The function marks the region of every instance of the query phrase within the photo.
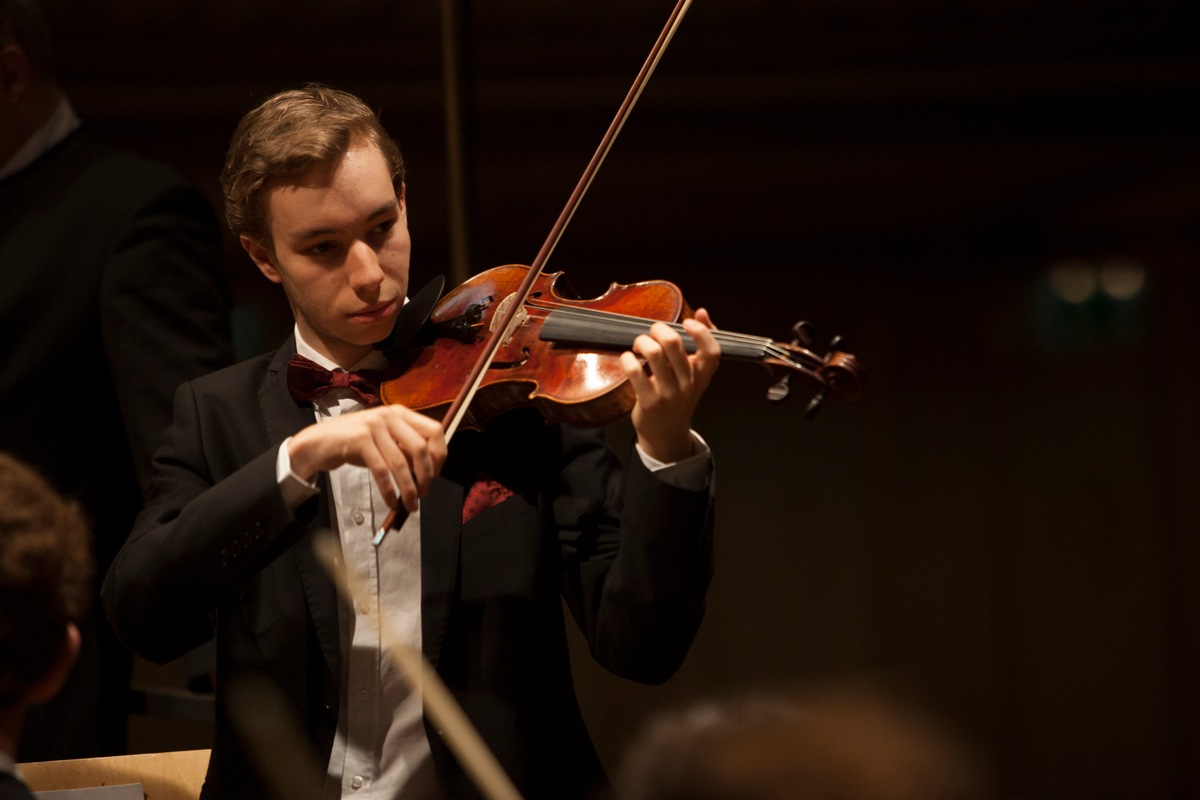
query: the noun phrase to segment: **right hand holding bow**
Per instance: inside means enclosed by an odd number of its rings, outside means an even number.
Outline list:
[[[400,502],[409,513],[417,511],[419,498],[427,495],[446,458],[447,448],[442,427],[438,421],[400,405],[384,405],[338,416],[327,421],[308,426],[291,438],[288,451],[292,472],[309,481],[320,471],[329,471],[345,464],[366,467],[371,473],[386,503],[394,508]]]

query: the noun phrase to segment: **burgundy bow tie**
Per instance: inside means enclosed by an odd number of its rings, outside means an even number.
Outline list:
[[[331,371],[303,356],[297,354],[291,358],[288,364],[288,390],[297,402],[312,402],[333,388],[348,388],[364,406],[375,406],[381,403],[379,387],[383,374],[381,370],[362,370],[355,372]]]

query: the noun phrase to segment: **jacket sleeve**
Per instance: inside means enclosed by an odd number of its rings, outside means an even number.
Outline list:
[[[659,683],[669,678],[681,664],[697,632],[704,613],[706,592],[712,575],[713,496],[710,490],[690,491],[672,486],[654,476],[635,456],[624,473],[598,433],[568,430],[564,437],[564,466],[555,510],[564,562],[563,595],[596,660],[614,673],[645,683]]]
[[[119,639],[134,652],[154,662],[167,662],[210,639],[216,608],[237,588],[241,577],[271,561],[305,529],[301,521],[285,505],[275,479],[276,448],[266,441],[244,444],[262,451],[240,465],[232,449],[223,460],[205,452],[207,439],[236,440],[237,429],[221,429],[234,417],[218,406],[201,413],[192,383],[186,383],[176,393],[174,422],[167,433],[167,443],[155,457],[149,501],[107,574],[101,592],[102,605]],[[311,513],[315,500],[303,505],[299,514]]]

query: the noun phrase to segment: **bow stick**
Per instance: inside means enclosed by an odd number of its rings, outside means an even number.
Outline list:
[[[494,326],[491,334],[459,393],[447,411],[442,422],[445,438],[449,442],[465,415],[501,343],[507,339],[522,306],[579,205],[662,56],[691,5],[692,0],[678,0],[643,65],[532,264],[528,273]],[[397,521],[397,512],[392,510],[372,541],[378,546]]]

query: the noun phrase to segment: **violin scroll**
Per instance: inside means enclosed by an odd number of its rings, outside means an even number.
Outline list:
[[[809,378],[818,388],[805,408],[804,418],[812,418],[828,396],[843,403],[857,400],[864,391],[865,373],[854,355],[835,349],[841,345],[842,337],[836,336],[830,341],[826,355],[820,356],[809,349],[812,341],[812,326],[807,322],[801,321],[792,326],[793,338],[790,344],[773,343],[771,356],[762,360],[770,370],[783,373],[768,389],[767,398],[773,402],[780,402],[789,396],[791,389],[790,383],[793,375],[799,373]]]

